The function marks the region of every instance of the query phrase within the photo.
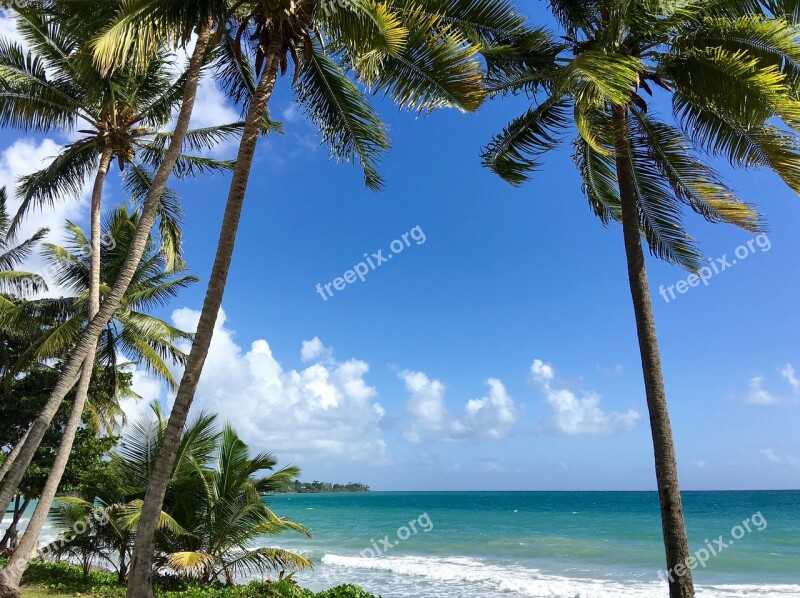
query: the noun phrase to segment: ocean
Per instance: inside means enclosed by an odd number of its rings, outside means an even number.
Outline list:
[[[525,597],[570,598],[639,598],[666,597],[665,568],[657,494],[646,492],[375,492],[364,494],[326,494],[280,495],[267,498],[273,511],[307,526],[314,539],[289,534],[263,540],[264,544],[298,551],[313,560],[315,570],[295,576],[302,585],[318,591],[342,583],[354,583],[383,598],[429,597],[456,598],[504,598]],[[699,598],[800,598],[800,491],[764,492],[688,492],[683,499],[691,549],[696,558],[693,574]]]

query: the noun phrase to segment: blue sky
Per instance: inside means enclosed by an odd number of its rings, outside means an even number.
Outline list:
[[[285,120],[286,134],[265,139],[258,150],[219,327],[195,405],[231,419],[250,443],[304,468],[303,480],[363,481],[380,490],[421,489],[655,489],[651,444],[620,227],[603,228],[583,199],[568,140],[530,184],[515,190],[481,167],[479,151],[508,120],[526,108],[525,98],[491,102],[476,115],[442,112],[420,118],[378,102],[392,135],[393,150],[381,167],[388,189],[378,194],[365,190],[357,167],[334,164],[291,102],[286,78],[272,102],[273,116]],[[800,407],[797,301],[800,201],[779,179],[765,172],[732,172],[722,164],[723,173],[742,197],[758,205],[768,220],[768,235],[733,266],[667,303],[657,292],[686,278],[687,273],[651,258],[647,260],[684,489],[797,488],[800,484],[800,443],[796,430]],[[192,272],[203,280],[160,314],[188,328],[196,322],[212,261],[227,189],[227,177],[216,176],[177,185],[186,208],[185,250]],[[0,182],[5,185],[67,140],[2,131],[0,141]],[[391,242],[418,226],[426,242],[416,243],[325,302],[315,285],[329,283],[378,250],[388,255]],[[689,217],[687,224],[709,257],[733,259],[754,235]],[[195,120],[199,123],[223,119],[233,113],[208,84]],[[36,220],[55,223],[66,216],[85,222],[85,198]],[[142,372],[137,374],[137,388],[146,399],[170,400],[168,393]],[[123,200],[114,175],[107,188],[108,208]],[[543,3],[530,16],[543,21]]]

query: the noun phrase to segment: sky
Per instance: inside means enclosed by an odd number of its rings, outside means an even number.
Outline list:
[[[282,465],[300,465],[303,480],[368,483],[374,490],[655,490],[652,448],[620,226],[604,227],[590,212],[572,162],[569,138],[528,184],[514,189],[480,166],[480,149],[512,118],[528,108],[526,97],[492,101],[472,116],[444,110],[424,117],[399,111],[383,100],[376,103],[391,132],[393,149],[380,166],[388,187],[378,194],[365,189],[359,168],[334,162],[291,99],[288,77],[281,79],[270,109],[286,131],[262,140],[257,151],[223,308],[192,412],[211,411],[230,421],[253,449],[273,451]],[[794,489],[800,487],[800,364],[798,316],[800,199],[768,172],[735,172],[718,163],[728,182],[767,217],[768,233],[760,237],[687,215],[687,226],[713,264],[706,282],[689,286],[686,272],[648,257],[648,269],[683,489]],[[189,331],[196,325],[216,246],[229,178],[216,175],[173,185],[183,198],[186,213],[184,248],[191,272],[202,280],[156,314]],[[5,130],[0,133],[0,184],[12,187],[19,176],[40,167],[71,139],[70,133],[42,135]],[[47,225],[56,243],[66,217],[86,226],[87,194],[30,217],[22,233]],[[230,122],[239,116],[210,79],[202,87],[192,125]],[[173,395],[140,368],[133,377],[142,401],[125,405],[131,418],[145,416],[152,400],[169,406]],[[115,168],[104,191],[106,210],[125,201]],[[543,2],[527,11],[535,23],[549,23]],[[15,36],[12,22],[0,18],[0,36]],[[41,272],[41,260],[35,257],[27,267]],[[230,145],[215,152],[222,157],[236,149]]]

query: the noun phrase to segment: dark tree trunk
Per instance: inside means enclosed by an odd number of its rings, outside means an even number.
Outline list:
[[[223,297],[251,167],[264,115],[276,81],[279,64],[280,39],[270,45],[265,69],[257,87],[248,112],[227,202],[217,251],[197,330],[165,432],[159,454],[151,474],[137,530],[137,535],[132,558],[127,593],[127,598],[153,598],[152,577],[156,531],[165,496],[175,463],[177,450],[210,345],[216,321]]]
[[[688,566],[689,548],[683,513],[675,451],[664,385],[660,355],[641,240],[639,210],[631,154],[627,108],[614,108],[616,159],[622,211],[622,222],[629,280],[635,315],[654,450],[657,484],[659,496],[667,567],[667,573],[663,575],[669,582],[670,598],[691,598],[695,596],[691,571]]]

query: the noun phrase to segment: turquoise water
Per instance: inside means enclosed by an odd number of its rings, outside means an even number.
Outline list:
[[[560,598],[646,598],[666,595],[666,583],[659,580],[658,571],[664,568],[658,501],[656,493],[617,492],[377,493],[364,494],[284,495],[267,499],[275,512],[304,524],[314,535],[313,540],[287,535],[263,542],[299,551],[313,559],[315,571],[299,575],[301,583],[317,590],[344,582],[354,582],[385,598],[420,596],[510,598],[517,596]],[[692,553],[705,548],[708,562],[693,571],[701,598],[763,597],[800,597],[800,492],[686,492],[684,506]],[[719,554],[712,556],[707,543]]]

